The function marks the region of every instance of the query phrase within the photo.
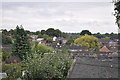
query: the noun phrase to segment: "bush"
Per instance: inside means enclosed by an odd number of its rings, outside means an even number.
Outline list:
[[[53,49],[52,48],[45,45],[46,44],[41,44],[35,43],[32,48],[32,52],[38,54],[51,53],[53,52]]]
[[[21,63],[14,63],[8,64],[2,63],[2,72],[8,73],[7,74],[7,79],[8,79],[12,80],[13,78],[13,80],[18,78],[21,77],[22,73],[22,68]]]
[[[57,52],[59,53],[49,54],[44,54],[44,57],[43,58],[39,57],[42,55],[40,54],[33,54],[33,56],[29,57],[26,58],[28,59],[24,61],[25,63],[25,67],[24,67],[27,72],[26,71],[26,75],[25,78],[29,80],[29,79],[33,79],[33,80],[37,78],[41,78],[45,79],[46,78],[50,80],[51,79],[56,78],[60,78],[65,79],[67,75],[68,70],[70,67],[71,63],[70,54],[66,52],[67,53]]]
[[[2,61],[4,61],[10,57],[11,55],[11,53],[9,52],[5,52],[3,51],[1,52],[2,56]]]
[[[2,37],[2,44],[11,44],[12,42],[12,37],[11,36],[7,36],[3,34]]]

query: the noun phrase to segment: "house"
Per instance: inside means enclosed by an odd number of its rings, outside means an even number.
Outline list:
[[[44,38],[39,38],[35,40],[40,43],[41,45],[41,43],[45,43],[45,42]]]
[[[88,51],[87,47],[83,46],[76,45],[74,46],[69,46],[68,49],[72,52],[77,52]]]
[[[109,39],[99,39],[98,42],[99,44],[104,45],[108,45],[111,40]]]
[[[103,52],[109,52],[110,50],[105,46],[104,46],[98,51]]]
[[[48,46],[52,47],[56,49],[68,48],[65,46],[65,45],[57,43],[58,44],[49,44]]]
[[[110,46],[108,47],[111,52],[118,52],[118,47],[116,46]]]
[[[56,41],[57,39],[57,37],[53,37],[53,41]]]
[[[113,40],[112,40],[107,44],[110,46],[117,46],[118,44],[118,42]]]
[[[111,59],[116,58],[118,58],[118,53],[116,52],[114,52],[110,54],[107,56]]]
[[[37,39],[38,35],[31,35],[29,36],[33,38],[33,39]]]
[[[32,41],[36,41],[37,37],[39,36],[37,35],[27,35],[31,37],[27,40]]]
[[[29,38],[28,41],[32,41],[33,39],[34,38]]]
[[[59,37],[55,40],[58,41],[63,44],[65,44],[67,42],[67,38]]]

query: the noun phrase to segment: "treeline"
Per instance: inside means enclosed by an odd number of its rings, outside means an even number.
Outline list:
[[[42,30],[34,32],[28,31],[30,30],[25,30],[26,34],[29,35],[38,35],[38,38],[43,38],[49,42],[51,42],[53,37],[56,36],[54,37],[59,37],[68,38],[68,39],[72,37],[72,38],[76,38],[82,35],[89,34],[87,35],[92,35],[98,38],[107,38],[105,37],[112,39],[119,39],[119,38],[118,34],[114,33],[107,33],[103,34],[99,33],[93,33],[88,30],[83,30],[79,33],[67,33],[63,32],[58,29],[50,28],[46,29],[48,30]],[[3,29],[2,30],[2,43],[5,44],[11,44],[12,42],[13,36],[15,32],[15,28],[14,30],[12,29],[8,31],[9,30]],[[30,36],[29,37],[30,39]]]
[[[113,33],[107,33],[103,34],[99,33],[94,33],[92,34],[91,32],[91,36],[92,35],[98,38],[104,38],[109,37],[111,39],[118,39],[120,37],[117,35],[120,35],[120,34],[117,34],[112,32]],[[83,32],[80,33],[65,33],[65,34],[73,36],[78,36],[83,35],[81,33]],[[87,34],[86,32],[85,34]]]
[[[44,39],[48,41],[46,42],[51,42],[53,37],[55,36],[56,37],[64,37],[64,38],[68,37],[68,35],[58,29],[50,28],[46,29],[48,30],[43,30],[34,32],[28,31],[30,30],[25,30],[25,32],[28,36],[28,38],[31,38],[30,35],[38,35],[37,39],[38,38],[44,38]],[[2,31],[1,35],[2,33],[2,44],[11,44],[14,36],[13,36],[15,33],[16,29],[7,30],[5,29],[0,30]]]

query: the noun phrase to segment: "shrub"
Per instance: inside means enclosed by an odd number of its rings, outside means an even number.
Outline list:
[[[37,78],[41,78],[45,79],[46,78],[50,80],[51,79],[56,78],[60,78],[64,79],[67,75],[68,70],[70,67],[71,63],[70,54],[66,52],[67,53],[57,52],[59,53],[49,54],[44,54],[44,57],[41,58],[41,56],[40,58],[41,54],[34,54],[30,57],[27,57],[27,60],[24,61],[25,65],[24,69],[27,71],[25,77],[25,78],[29,80],[29,79],[33,79],[33,80]]]
[[[35,43],[32,48],[32,52],[38,54],[51,53],[53,52],[53,49],[52,48],[45,45],[46,44],[41,44]]]
[[[21,77],[22,73],[22,68],[21,63],[14,63],[8,64],[2,63],[2,72],[3,72],[7,73],[7,79],[13,80],[18,78]]]
[[[5,52],[3,51],[1,52],[2,56],[2,61],[4,61],[10,57],[11,55],[11,53],[9,52]]]

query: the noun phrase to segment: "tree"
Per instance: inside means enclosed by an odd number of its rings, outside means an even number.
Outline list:
[[[30,54],[31,50],[30,44],[27,38],[28,38],[26,33],[22,26],[21,27],[17,26],[15,31],[14,38],[13,47],[12,51],[12,55],[20,57],[21,59],[26,58],[26,56]]]
[[[68,71],[70,68],[72,62],[71,55],[68,51],[64,50],[62,51],[57,52],[59,53],[48,54],[44,54],[43,58],[41,58],[41,54],[34,54],[31,56],[26,58],[28,59],[23,62],[25,63],[24,66],[25,64],[24,69],[26,70],[25,79],[28,80],[35,80],[33,79],[37,80],[36,79],[44,80],[48,79],[46,80],[56,80],[58,78],[61,80],[65,80],[67,75]]]
[[[97,45],[98,47],[98,38],[95,37],[90,35],[84,34],[86,35],[79,37],[81,38],[77,38],[74,42],[77,44],[82,46],[86,46],[89,50],[95,48]]]
[[[116,24],[117,22],[119,29],[120,27],[120,1],[118,0],[114,2],[116,3],[113,5],[115,5],[115,9],[113,10],[115,10],[115,14],[114,14],[116,18]]]
[[[42,35],[47,33],[46,32],[45,30],[41,30],[41,33]]]
[[[53,36],[60,37],[62,33],[59,29],[57,29],[55,30],[54,28],[50,28],[46,30],[46,34],[53,37]]]
[[[11,44],[12,42],[12,37],[11,36],[7,36],[3,34],[2,35],[2,42],[3,46],[5,44]]]
[[[45,34],[41,35],[43,34],[39,34],[38,37],[39,38],[44,38],[46,41],[48,37],[49,39],[49,36]]]
[[[61,34],[62,37],[67,38],[68,36],[69,35],[63,32]]]
[[[54,32],[54,36],[59,37],[61,36],[62,32],[58,29],[57,28]]]
[[[43,55],[45,53],[52,53],[53,52],[53,48],[49,47],[44,44],[40,44],[36,42],[35,42],[32,48],[32,53],[41,54]]]
[[[66,45],[72,45],[74,43],[74,39],[73,36],[69,36],[68,41],[67,39]]]
[[[14,35],[14,30],[12,29],[10,29],[9,33],[10,35]]]
[[[104,36],[98,32],[97,34],[92,34],[96,37],[99,38],[103,38]]]
[[[48,37],[46,40],[47,43],[52,43],[53,41],[51,37]]]
[[[8,31],[6,29],[2,29],[2,34],[6,35],[7,36],[8,35]]]
[[[86,35],[84,34],[92,35],[92,33],[91,32],[87,30],[83,30],[80,34],[81,35]]]
[[[31,34],[32,33],[28,30],[25,30],[27,34]]]
[[[40,34],[40,31],[36,31],[36,35]]]
[[[54,30],[55,32],[54,28],[50,28],[46,30],[46,34],[50,36],[54,36]]]
[[[2,63],[2,72],[5,72],[7,74],[7,78],[4,80],[11,80],[9,79],[17,80],[17,78],[21,77],[22,73],[22,64],[20,63],[15,63],[7,64],[3,62]]]
[[[66,43],[66,45],[70,45],[75,42],[74,41],[73,39],[69,39]]]

